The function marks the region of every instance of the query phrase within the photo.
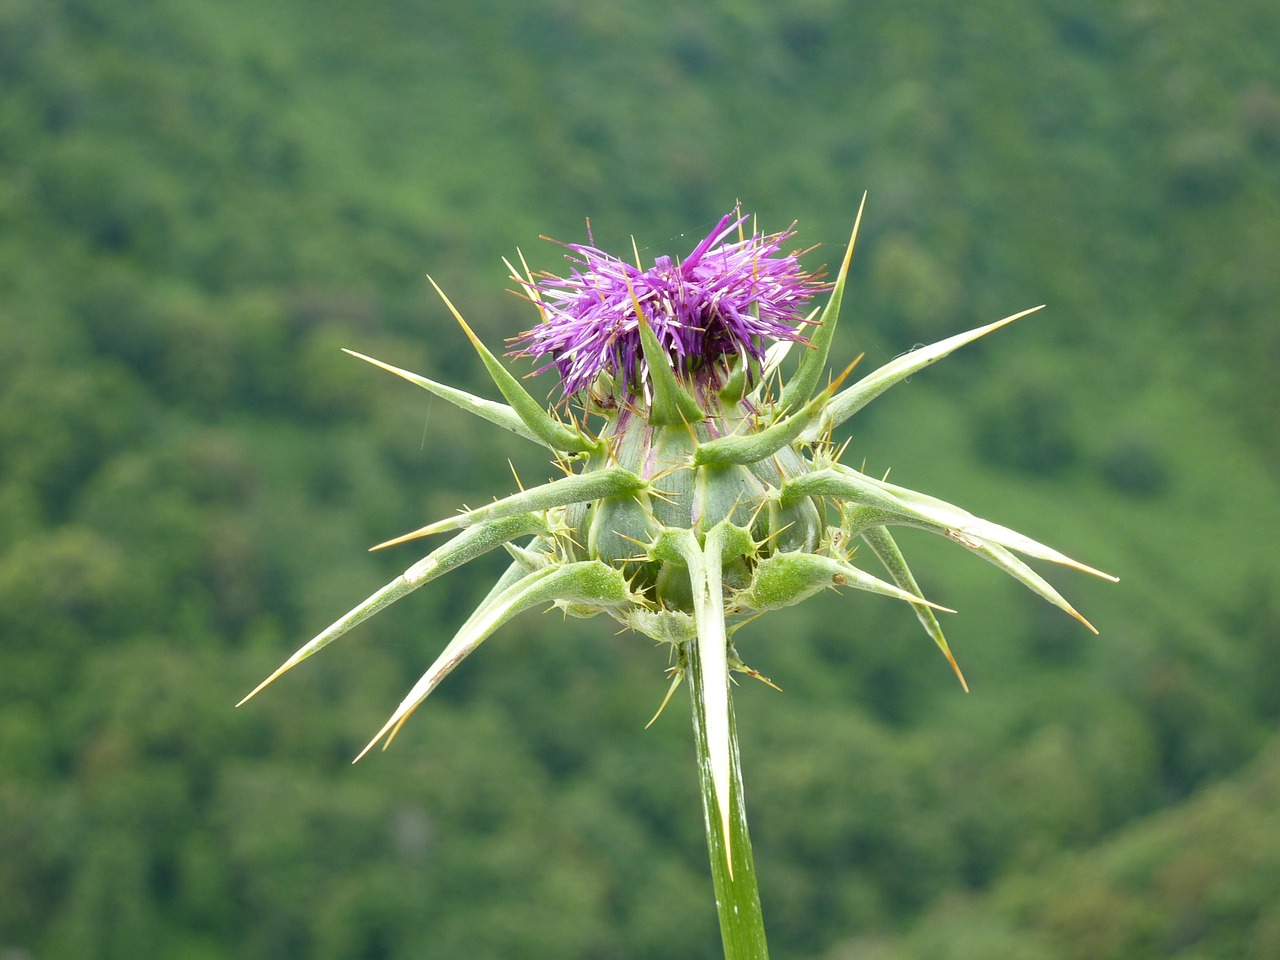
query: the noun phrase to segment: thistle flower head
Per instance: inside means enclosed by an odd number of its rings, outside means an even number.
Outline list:
[[[935,612],[944,609],[926,600],[889,529],[907,525],[945,537],[990,563],[1092,629],[1063,597],[1015,553],[1113,579],[1036,541],[937,498],[892,484],[844,464],[831,432],[886,390],[959,348],[1039,308],[1032,308],[902,355],[841,390],[841,378],[820,391],[862,211],[823,310],[805,340],[796,329],[818,284],[783,247],[793,231],[728,239],[746,220],[735,209],[682,262],[660,257],[650,269],[632,266],[590,245],[569,245],[576,267],[566,276],[516,276],[544,321],[515,340],[524,352],[559,369],[566,398],[586,396],[582,421],[541,405],[478,339],[442,291],[440,295],[473,344],[506,403],[494,402],[363,357],[470,412],[552,450],[564,476],[415,530],[382,546],[452,531],[455,535],[298,650],[259,689],[387,605],[494,548],[506,548],[514,561],[368,746],[391,737],[444,677],[505,622],[527,609],[552,603],[575,617],[602,614],[677,649],[679,671],[690,664],[702,691],[707,759],[723,834],[728,837],[730,744],[728,671],[745,668],[729,639],[738,624],[832,588],[860,590],[905,602],[959,675]],[[748,391],[751,364],[767,359],[766,369],[779,369],[788,347],[801,342],[800,358],[776,399],[769,395],[770,376]],[[854,564],[857,542],[879,563],[887,581]],[[623,393],[601,398],[600,381]]]
[[[681,261],[660,255],[648,269],[628,263],[589,244],[566,244],[573,267],[565,277],[545,273],[533,279],[544,322],[515,339],[522,352],[538,359],[551,358],[542,369],[557,368],[566,398],[589,389],[604,372],[623,389],[636,393],[650,380],[641,344],[640,313],[651,327],[670,365],[681,380],[719,382],[731,358],[762,360],[768,342],[802,340],[796,329],[811,298],[822,285],[802,268],[796,255],[781,252],[795,230],[743,236],[741,228],[747,219],[736,207]]]

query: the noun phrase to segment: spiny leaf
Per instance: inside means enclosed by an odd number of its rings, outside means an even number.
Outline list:
[[[628,286],[636,314],[642,349],[649,376],[649,383],[653,392],[651,410],[647,419],[655,425],[689,424],[701,422],[707,415],[677,379],[666,351],[659,342],[628,280]]]
[[[1072,559],[1058,551],[1010,529],[975,516],[962,508],[936,498],[871,477],[842,464],[836,463],[829,468],[817,470],[787,482],[779,494],[783,502],[791,502],[804,496],[822,496],[833,497],[870,510],[857,528],[847,531],[860,534],[865,527],[888,524],[913,525],[944,536],[970,549],[989,544],[1006,547],[1027,555],[1057,563],[1115,582],[1118,578]]]
[[[500,626],[521,612],[539,604],[557,601],[619,606],[632,602],[633,598],[625,579],[620,572],[599,561],[592,560],[546,568],[520,577],[499,593],[490,597],[464,625],[407,695],[387,722],[354,760],[359,760],[387,735],[389,742],[401,725],[445,677]]]
[[[431,380],[427,378],[349,349],[343,348],[343,352],[369,363],[409,381],[464,410],[479,416],[511,432],[545,446],[551,446],[527,427],[512,407],[472,395],[466,392]]]
[[[803,354],[796,372],[783,390],[779,405],[784,410],[806,402],[812,397],[826,364],[831,344],[837,324],[848,271],[850,265],[867,196],[864,192],[843,261],[826,306],[818,323],[818,328],[810,340],[810,347]]]
[[[751,584],[735,598],[737,603],[750,609],[760,611],[778,609],[796,604],[826,589],[846,586],[916,604],[923,604],[944,612],[955,612],[877,578],[839,559],[799,551],[775,554],[761,561],[756,567]]]
[[[634,493],[644,489],[646,482],[631,472],[619,467],[612,467],[581,474],[574,474],[512,495],[503,499],[452,517],[441,520],[370,548],[378,550],[410,540],[445,531],[470,527],[479,523],[528,512]]]
[[[813,496],[834,498],[876,509],[903,522],[916,518],[915,514],[888,492],[872,484],[871,479],[856,471],[839,469],[840,465],[835,463],[832,467],[814,470],[788,480],[784,483],[778,495],[781,503],[788,504]],[[924,523],[928,519],[921,515],[917,518]]]
[[[1041,305],[1020,312],[988,325],[974,329],[912,351],[889,362],[834,397],[822,418],[804,432],[803,438],[812,441],[822,436],[846,420],[890,387],[965,345],[1023,317],[1043,309]]]
[[[882,526],[872,526],[862,532],[862,536],[880,560],[899,587],[923,601],[923,594],[895,541],[887,529]],[[926,602],[913,602],[912,605],[919,620],[926,632],[942,652],[952,667],[965,693],[970,692],[967,683],[951,651],[935,614]]]
[[[538,516],[526,513],[469,529],[442,545],[339,619],[302,647],[236,705],[242,705],[283,674],[379,611],[440,576],[509,541],[529,534],[546,532],[545,522]]]
[[[947,528],[947,534],[963,544],[964,538],[974,538],[1006,547],[1027,555],[1067,566],[1112,582],[1119,582],[1117,577],[1076,561],[1056,550],[1015,531],[975,516],[962,508],[928,495],[869,477],[864,477],[874,486],[879,487],[894,497],[907,508],[931,519],[934,523]],[[837,463],[836,470],[847,471],[851,469]]]
[[[714,465],[718,466],[754,464],[766,459],[796,439],[823,412],[824,407],[844,379],[856,364],[856,359],[834,383],[794,414],[780,419],[764,429],[743,434],[716,438],[699,444],[694,453],[694,464],[699,465]]]
[[[572,429],[550,415],[520,384],[501,362],[478,338],[440,287],[428,276],[429,280],[479,354],[490,376],[516,413],[533,434],[553,449],[568,452],[591,452],[600,449],[600,442],[589,438],[580,430]]]
[[[1071,616],[1096,635],[1099,631],[1068,602],[1043,578],[1008,550],[995,544],[985,543],[977,546],[974,551],[1000,568],[1026,586],[1034,592]]]

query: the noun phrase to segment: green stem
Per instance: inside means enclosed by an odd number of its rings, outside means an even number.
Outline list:
[[[690,690],[700,783],[712,875],[726,960],[767,960],[768,952],[746,817],[736,726],[731,697],[729,707],[731,784],[730,795],[730,856],[726,857],[726,846],[710,764],[703,688],[696,641],[684,644],[686,675]]]

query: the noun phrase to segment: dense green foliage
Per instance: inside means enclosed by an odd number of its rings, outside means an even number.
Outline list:
[[[551,617],[520,619],[450,678],[386,754],[348,763],[483,593],[498,567],[484,561],[406,601],[236,712],[230,707],[305,639],[418,557],[413,547],[370,556],[361,548],[511,489],[507,455],[527,483],[549,475],[539,453],[341,354],[342,345],[482,391],[480,364],[425,283],[429,269],[492,346],[534,321],[507,286],[500,258],[522,247],[535,267],[559,263],[539,234],[581,240],[586,216],[601,247],[679,253],[738,198],[772,231],[798,219],[814,265],[837,256],[864,187],[871,196],[834,356],[879,359],[1046,300],[1050,308],[901,386],[860,416],[848,458],[1001,521],[1122,577],[1119,587],[1058,577],[1064,592],[1103,632],[1097,639],[963,552],[925,538],[906,544],[927,595],[962,611],[945,626],[974,692],[965,697],[907,609],[867,595],[833,596],[767,618],[740,634],[739,651],[787,691],[741,686],[737,706],[766,919],[777,956],[823,958],[1270,958],[1280,953],[1280,740],[1280,566],[1271,538],[1280,527],[1280,270],[1280,17],[1273,3],[911,2],[441,2],[0,0],[0,925],[0,953],[17,958],[715,957],[719,951],[687,720],[680,706],[643,731],[665,688],[663,656],[646,641]]]

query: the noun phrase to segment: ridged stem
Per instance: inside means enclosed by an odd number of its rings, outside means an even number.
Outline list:
[[[768,950],[747,823],[735,718],[731,697],[729,704],[730,754],[731,779],[728,857],[710,764],[708,734],[704,707],[705,697],[696,641],[684,644],[687,678],[690,690],[700,786],[716,902],[726,960],[767,960]]]

